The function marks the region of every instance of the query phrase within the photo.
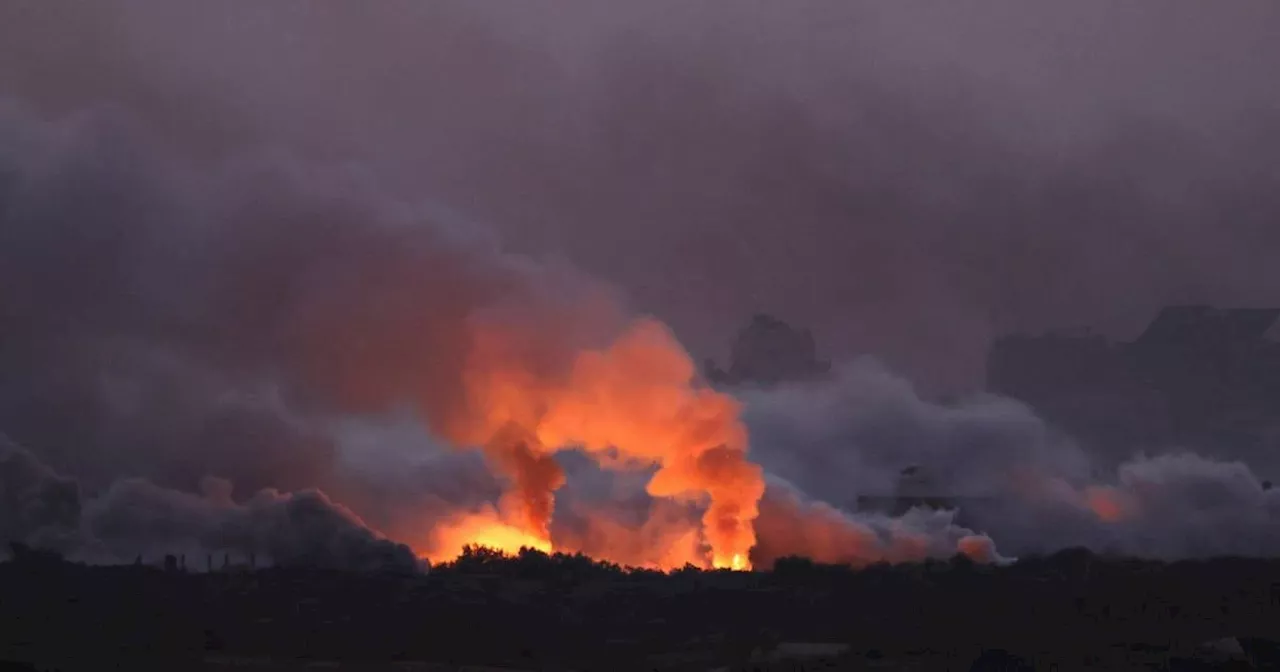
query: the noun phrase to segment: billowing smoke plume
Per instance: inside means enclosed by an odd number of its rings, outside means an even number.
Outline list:
[[[898,517],[875,513],[847,513],[821,502],[807,502],[788,484],[775,481],[763,503],[758,532],[761,540],[753,559],[768,566],[781,557],[792,555],[807,557],[820,562],[847,564],[858,566],[878,562],[908,562],[962,554],[981,562],[1002,560],[991,538],[955,524],[953,511],[914,508]]]
[[[908,382],[870,359],[840,367],[832,380],[744,394],[755,455],[769,471],[784,476],[811,497],[855,510],[860,498],[911,496],[950,502],[960,516],[953,522],[951,513],[926,516],[920,510],[892,523],[898,530],[910,520],[935,525],[963,521],[963,526],[942,529],[953,536],[979,531],[997,543],[1001,553],[1016,555],[1083,545],[1096,550],[1167,559],[1225,554],[1270,556],[1280,551],[1273,529],[1280,520],[1280,492],[1269,488],[1243,463],[1216,460],[1175,450],[1156,455],[1134,454],[1113,471],[1043,423],[1027,407],[1009,399],[981,396],[946,404],[924,401]],[[898,547],[867,531],[882,517],[867,513],[841,514],[821,504],[811,506],[823,512],[807,525],[789,521],[789,513],[801,505],[793,498],[766,497],[760,521],[761,551],[767,551],[776,535],[779,548],[806,547],[816,557],[841,557],[823,546],[829,535],[806,536],[811,526],[828,520],[857,531],[863,542],[843,544],[859,559],[892,558]],[[928,478],[904,493],[900,473],[914,467]],[[974,540],[964,540],[965,547],[977,550]],[[850,528],[849,522],[862,520],[862,528]]]
[[[354,514],[316,490],[290,493],[264,489],[243,503],[233,502],[230,482],[207,478],[201,495],[164,488],[143,479],[125,479],[115,482],[100,496],[82,500],[77,483],[54,472],[27,451],[0,434],[0,491],[4,506],[0,514],[0,537],[60,551],[82,560],[120,562],[138,555],[151,556],[188,551],[194,556],[203,553],[236,554],[239,563],[247,556],[260,556],[263,562],[348,569],[413,569],[419,564],[408,547],[391,541],[369,528]]]
[[[1095,473],[1088,456],[1016,402],[983,396],[947,406],[925,402],[907,382],[868,360],[845,366],[832,381],[743,393],[740,401],[702,385],[688,355],[660,322],[630,317],[615,293],[570,268],[505,253],[479,228],[429,214],[380,192],[357,168],[317,168],[272,153],[202,161],[183,159],[139,128],[126,111],[106,109],[49,121],[9,104],[0,120],[9,150],[1,159],[0,314],[15,328],[3,339],[0,423],[55,469],[13,450],[5,465],[25,485],[10,487],[5,534],[109,558],[140,548],[253,549],[274,560],[352,566],[404,562],[407,553],[372,528],[393,530],[433,559],[446,559],[468,543],[578,550],[641,566],[747,566],[794,553],[853,563],[966,553],[982,560],[1017,553],[1077,544],[1159,556],[1270,550],[1260,532],[1275,519],[1274,499],[1243,465],[1224,465],[1192,457],[1137,458],[1113,476]],[[444,460],[415,468],[419,484],[372,477],[340,459],[333,426],[350,418],[386,418],[405,410],[442,441],[481,456],[496,482],[465,476],[472,493],[438,497],[475,463]],[[961,497],[959,514],[916,511],[896,518],[858,510],[857,495],[888,493],[903,467],[927,467],[943,495]],[[631,508],[611,509],[584,495],[558,504],[556,494],[572,483],[559,454],[569,449],[589,458],[597,470],[641,475]],[[782,479],[770,486],[754,460]],[[358,516],[314,488],[351,503]]]
[[[216,479],[207,480],[200,495],[164,489],[140,478],[117,481],[101,496],[85,506],[85,529],[115,557],[126,556],[129,550],[144,549],[154,552],[184,548],[211,551],[229,549],[241,553],[260,554],[264,561],[292,565],[304,565],[350,569],[413,568],[418,564],[408,547],[388,540],[370,528],[354,513],[314,489],[286,494],[266,488],[240,504],[231,499],[231,483]]]
[[[436,434],[460,448],[477,447],[507,487],[497,509],[503,522],[536,539],[548,540],[555,493],[565,482],[553,452],[576,447],[618,469],[657,468],[647,488],[651,496],[707,498],[702,535],[715,565],[743,565],[755,540],[751,527],[764,486],[761,471],[746,460],[747,437],[733,399],[699,385],[692,361],[664,327],[650,320],[627,322],[607,289],[566,270],[516,257],[383,195],[352,171],[323,171],[265,155],[201,165],[177,160],[133,125],[126,113],[108,110],[50,123],[9,108],[3,125],[17,149],[4,166],[3,272],[0,307],[21,329],[8,338],[4,352],[14,404],[0,408],[0,418],[13,432],[64,445],[85,444],[75,455],[55,456],[79,469],[127,473],[137,449],[120,443],[136,441],[157,451],[143,476],[173,478],[165,463],[190,461],[186,469],[218,465],[209,455],[172,452],[201,447],[168,444],[192,438],[165,427],[149,395],[204,398],[214,418],[196,417],[196,435],[212,430],[218,412],[273,411],[284,435],[318,435],[317,418],[389,412],[406,403]],[[52,408],[31,397],[53,385],[75,405],[59,409],[85,419],[79,431],[44,414]],[[166,508],[191,514],[182,520],[196,530],[220,502],[183,495]],[[101,501],[160,501],[161,488],[116,482]],[[305,511],[312,494],[284,499],[258,494],[247,505],[252,510]],[[277,458],[272,449],[236,470],[270,467]],[[176,524],[161,524],[146,534],[172,535]],[[122,465],[98,464],[123,449]],[[324,449],[300,459],[325,460]]]
[[[1280,303],[1277,163],[1280,159],[1280,84],[1272,73],[1280,55],[1280,6],[1266,2],[1222,4],[1183,0],[1118,7],[1107,0],[1013,0],[880,3],[810,0],[801,12],[785,2],[560,0],[560,11],[491,0],[388,1],[319,7],[305,0],[230,5],[189,0],[45,0],[0,6],[0,86],[56,117],[108,99],[137,109],[149,128],[202,155],[225,155],[276,143],[307,157],[363,160],[396,193],[437,198],[500,228],[504,242],[521,251],[556,254],[624,288],[639,307],[660,316],[700,357],[718,355],[742,317],[763,310],[811,327],[836,359],[872,351],[923,385],[978,387],[988,338],[1005,332],[1088,325],[1121,339],[1133,335],[1168,303],[1265,306]]]
[[[802,486],[813,497],[851,507],[858,496],[892,494],[904,469],[919,465],[925,467],[934,494],[962,497],[978,497],[1004,490],[1035,475],[1048,474],[1076,480],[1091,477],[1091,460],[1084,450],[1050,428],[1026,406],[1014,400],[983,394],[943,405],[922,399],[911,383],[872,358],[863,358],[838,367],[831,381],[781,387],[770,391],[751,391],[742,393],[758,459],[772,472]]]
[[[0,532],[0,538],[31,543],[42,547],[65,548],[75,544],[81,513],[80,493],[76,483],[55,473],[31,454],[0,433]]]
[[[1083,546],[1099,551],[1165,559],[1200,558],[1218,555],[1273,556],[1280,553],[1280,543],[1273,532],[1280,521],[1280,492],[1265,486],[1244,463],[1214,460],[1191,454],[1175,452],[1153,456],[1139,455],[1121,465],[1115,473],[1090,483],[1070,482],[1064,479],[1043,479],[1031,490],[1010,498],[1017,506],[1000,508],[994,503],[975,507],[974,518],[983,522],[1004,548],[1043,552],[1070,546]]]
[[[636,322],[606,349],[581,351],[563,378],[542,378],[513,353],[498,351],[486,337],[485,347],[474,350],[464,378],[472,411],[453,422],[450,437],[464,445],[483,444],[492,464],[513,484],[500,507],[509,524],[538,539],[548,539],[555,492],[566,480],[550,453],[576,447],[613,469],[657,468],[647,486],[648,495],[668,498],[705,496],[708,500],[702,530],[715,566],[744,566],[755,539],[752,527],[764,489],[763,472],[746,459],[747,432],[738,419],[738,404],[730,397],[698,385],[694,363],[660,323],[644,320]]]
[[[54,545],[203,545],[255,538],[261,515],[289,528],[318,506],[335,527],[297,548],[343,548],[367,526],[445,558],[468,540],[578,550],[635,564],[735,564],[748,548],[757,564],[790,552],[855,561],[960,552],[981,556],[1079,543],[1162,556],[1250,548],[1274,501],[1247,468],[1190,457],[1137,457],[1110,473],[1016,402],[981,397],[950,406],[923,402],[900,377],[862,363],[831,385],[743,395],[745,427],[736,400],[702,386],[670,331],[639,313],[660,314],[684,340],[709,350],[747,313],[773,309],[801,319],[841,352],[875,351],[920,378],[970,382],[991,332],[1075,322],[1132,328],[1164,301],[1274,302],[1275,216],[1274,9],[1191,6],[1119,12],[1089,2],[1028,4],[979,11],[816,3],[805,13],[759,3],[583,4],[553,19],[504,3],[354,3],[322,10],[300,1],[233,9],[199,3],[106,0],[69,12],[54,2],[0,7],[0,86],[19,98],[0,109],[0,427],[39,455],[6,462],[33,477],[3,495],[15,501],[4,532]],[[891,493],[903,467],[924,468],[942,493],[964,499],[958,513],[891,518],[857,510],[857,496]],[[417,438],[359,430],[385,444],[366,451],[344,426],[413,425]],[[171,509],[175,518],[132,517],[95,508],[117,500]],[[424,195],[442,198],[503,228],[503,244]],[[621,284],[640,310],[579,269]],[[1185,507],[1194,542],[1178,542]],[[511,251],[565,253],[566,263]],[[315,492],[357,511],[362,524]]]

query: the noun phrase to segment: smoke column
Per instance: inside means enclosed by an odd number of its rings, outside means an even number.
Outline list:
[[[128,559],[133,547],[227,542],[219,521],[282,520],[274,535],[326,510],[317,538],[390,536],[433,558],[451,558],[467,541],[568,550],[655,567],[767,563],[788,552],[853,561],[988,552],[990,538],[1011,555],[1078,544],[1162,557],[1273,550],[1274,494],[1259,483],[1264,451],[1246,465],[1186,454],[1092,456],[1013,400],[974,396],[953,404],[930,403],[888,368],[853,362],[832,384],[725,395],[699,385],[684,350],[653,314],[699,352],[717,350],[744,314],[774,309],[813,328],[837,355],[875,351],[916,379],[965,389],[991,333],[1076,323],[1124,332],[1167,301],[1274,304],[1276,231],[1275,7],[1189,4],[1118,11],[1102,2],[1025,3],[995,8],[815,4],[804,13],[767,4],[585,4],[555,17],[508,4],[386,3],[321,8],[290,0],[238,9],[198,3],[107,0],[70,11],[54,1],[0,5],[0,87],[16,96],[0,107],[0,425],[29,455],[6,462],[18,494],[4,522],[6,534]],[[956,515],[887,517],[857,510],[857,494],[887,494],[908,465],[921,465],[962,502]],[[426,440],[391,437],[359,456],[333,426],[406,418]],[[502,228],[499,236],[424,198],[439,198]],[[91,515],[98,502],[127,502],[150,515]],[[272,535],[232,534],[243,547]]]
[[[553,454],[576,448],[614,470],[655,469],[646,489],[652,497],[696,500],[706,506],[700,536],[710,551],[702,565],[747,567],[764,482],[761,470],[747,460],[747,435],[734,400],[699,384],[692,361],[664,326],[650,319],[631,319],[610,289],[567,268],[502,253],[478,230],[425,217],[412,206],[381,194],[358,170],[319,168],[276,155],[251,155],[210,163],[185,160],[141,129],[125,109],[105,109],[47,122],[13,106],[4,113],[4,131],[19,140],[5,160],[4,279],[0,309],[24,329],[8,338],[3,356],[12,367],[9,398],[32,403],[31,390],[77,394],[68,410],[82,416],[89,431],[76,431],[16,404],[0,408],[0,419],[33,446],[89,444],[77,452],[50,456],[63,466],[102,478],[109,502],[140,486],[119,484],[118,476],[175,477],[162,467],[175,461],[210,464],[210,456],[165,441],[190,439],[147,412],[148,394],[168,384],[176,397],[212,393],[226,409],[269,388],[275,415],[290,433],[319,433],[323,418],[384,414],[407,403],[434,432],[459,449],[476,449],[506,486],[493,517],[515,538],[548,548],[556,492],[566,480]],[[120,452],[121,438],[152,446],[155,453],[93,453],[87,447],[100,440]],[[239,469],[258,473],[265,455],[246,455]],[[493,534],[457,523],[477,540]],[[73,268],[54,260],[70,255],[82,258]],[[190,431],[204,431],[208,422],[197,418]],[[131,464],[142,464],[144,474],[127,473]],[[195,512],[199,497],[181,507]]]
[[[464,445],[481,443],[490,462],[511,484],[500,508],[507,524],[532,539],[548,540],[555,493],[566,480],[552,453],[577,447],[613,469],[658,468],[646,486],[649,495],[668,498],[705,497],[708,501],[702,531],[711,549],[713,566],[745,568],[755,540],[752,524],[765,486],[761,469],[747,460],[747,432],[738,417],[739,407],[731,397],[699,385],[691,360],[662,324],[644,319],[634,322],[609,347],[579,353],[562,379],[541,378],[493,344],[474,351],[464,376],[468,402],[466,416],[450,418],[451,438]]]
[[[944,404],[923,399],[908,381],[870,358],[838,366],[831,380],[743,394],[744,416],[753,436],[753,454],[770,473],[786,478],[786,488],[770,485],[757,526],[764,558],[793,553],[853,562],[944,554],[939,550],[960,547],[979,556],[994,557],[993,540],[1002,554],[1018,556],[1076,547],[1164,560],[1221,555],[1269,556],[1280,552],[1274,526],[1280,522],[1280,491],[1266,487],[1251,465],[1189,453],[1174,446],[1155,454],[1133,453],[1111,467],[1111,454],[1097,455],[1053,429],[1017,400],[979,394]],[[897,495],[898,475],[906,467],[916,467],[931,476],[925,496],[951,500],[955,510],[929,515],[919,510],[897,519],[857,509],[857,495]],[[835,550],[828,545],[840,537],[848,540]],[[806,499],[836,503],[845,512]]]
[[[5,462],[11,497],[5,534],[107,560],[171,545],[252,549],[279,559],[358,567],[408,553],[377,530],[384,527],[413,539],[414,550],[435,560],[452,558],[465,543],[571,550],[645,566],[762,567],[792,552],[849,563],[945,556],[961,552],[983,558],[1079,545],[1161,557],[1274,551],[1266,529],[1276,521],[1275,499],[1248,466],[1185,455],[1131,456],[1115,474],[1099,473],[1088,454],[1013,400],[979,396],[946,405],[925,401],[905,380],[870,360],[841,367],[832,381],[745,392],[736,399],[702,384],[688,355],[662,323],[636,315],[611,288],[568,267],[504,252],[484,231],[388,196],[358,167],[325,167],[269,152],[209,161],[188,159],[145,132],[126,110],[106,108],[49,120],[9,104],[0,110],[7,154],[0,155],[0,313],[10,325],[1,348],[0,423],[30,454],[11,450]],[[469,462],[443,459],[406,477],[355,477],[328,427],[351,418],[375,422],[403,409],[445,443],[481,459],[496,479],[497,496]],[[913,513],[894,518],[856,510],[855,494],[886,492],[903,466],[927,465],[951,495],[981,495],[954,514]],[[600,473],[640,484],[620,508],[588,493],[597,474],[565,467],[571,455],[582,456]],[[453,493],[419,509],[413,504],[452,489]]]

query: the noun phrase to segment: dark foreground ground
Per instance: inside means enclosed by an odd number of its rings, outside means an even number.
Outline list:
[[[1280,669],[1280,565],[1280,561],[1231,559],[1167,564],[1095,557],[1085,552],[1070,551],[1001,568],[974,565],[964,560],[850,570],[789,559],[772,572],[627,573],[580,558],[531,555],[508,560],[481,553],[421,576],[281,568],[190,573],[139,566],[89,567],[32,555],[0,565],[0,659],[47,669],[280,670],[284,669],[455,670],[625,670],[1047,669]]]

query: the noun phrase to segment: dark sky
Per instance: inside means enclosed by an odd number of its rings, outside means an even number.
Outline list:
[[[1135,333],[1166,301],[1280,306],[1280,76],[1280,7],[1271,2],[894,2],[426,2],[387,0],[379,3],[103,1],[90,3],[17,0],[0,5],[0,91],[50,116],[106,101],[123,104],[152,130],[197,156],[213,157],[247,147],[278,146],[309,158],[358,162],[389,189],[493,226],[506,247],[566,261],[620,286],[636,308],[665,318],[695,354],[721,356],[734,329],[755,311],[770,311],[813,328],[829,355],[876,352],[928,388],[979,383],[983,351],[993,332],[1093,324],[1121,338]]]

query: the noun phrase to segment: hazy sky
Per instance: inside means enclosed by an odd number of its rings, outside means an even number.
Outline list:
[[[887,488],[908,460],[952,468],[958,479],[1050,492],[1081,527],[1063,532],[1057,518],[1026,514],[1008,534],[1034,540],[1093,539],[1099,523],[1075,483],[1093,478],[1087,456],[1017,403],[978,397],[953,407],[930,402],[933,391],[979,386],[986,345],[999,332],[1093,325],[1121,339],[1133,335],[1167,302],[1280,305],[1280,6],[1273,1],[801,2],[294,0],[11,0],[0,3],[0,431],[12,438],[0,466],[38,477],[11,511],[39,519],[48,493],[72,503],[83,486],[104,525],[133,511],[116,531],[148,526],[152,509],[215,523],[227,516],[264,537],[285,537],[256,516],[325,514],[325,539],[346,540],[354,557],[383,545],[344,509],[315,494],[245,496],[265,487],[322,490],[400,540],[426,533],[431,517],[493,501],[502,488],[480,457],[445,449],[493,442],[466,427],[475,389],[538,392],[573,371],[583,349],[606,343],[635,312],[661,317],[695,356],[723,356],[737,328],[761,310],[813,329],[826,356],[880,355],[889,365],[838,362],[836,379],[811,389],[745,395],[754,456],[792,488],[841,503],[851,492]],[[1149,508],[1161,535],[1124,537],[1167,556],[1265,545],[1280,507],[1248,468],[1195,457],[1132,458],[1125,450],[1108,495]],[[799,504],[761,523],[762,534],[794,531]],[[1182,549],[1182,517],[1212,543]],[[600,483],[572,474],[585,495]],[[169,520],[179,535],[194,522]]]
[[[813,328],[829,355],[876,352],[926,386],[976,384],[989,336],[1005,330],[1094,324],[1122,337],[1135,333],[1164,302],[1212,301],[1226,305],[1280,304],[1280,77],[1280,7],[1272,2],[834,2],[326,2],[18,1],[0,6],[0,92],[52,116],[104,101],[124,105],[156,132],[201,157],[268,145],[327,160],[359,162],[388,188],[491,226],[507,248],[560,258],[620,286],[636,307],[666,319],[696,355],[722,356],[734,330],[754,311],[770,311]]]

